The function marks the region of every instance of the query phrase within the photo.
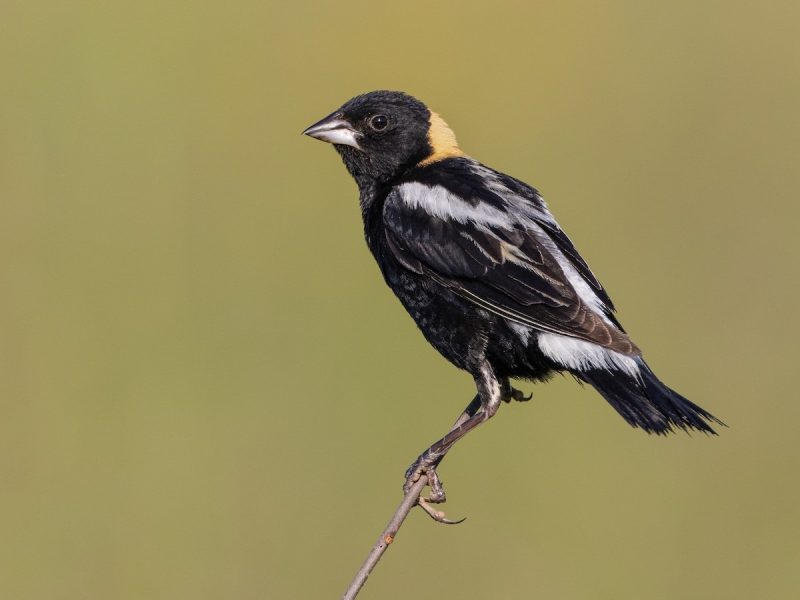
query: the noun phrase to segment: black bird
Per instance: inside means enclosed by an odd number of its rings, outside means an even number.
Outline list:
[[[676,428],[714,433],[708,422],[723,423],[661,382],[644,361],[640,351],[616,319],[611,299],[551,214],[537,190],[512,177],[485,166],[464,153],[444,120],[420,101],[402,92],[377,91],[357,96],[302,133],[333,144],[358,186],[366,239],[386,281],[429,342],[450,362],[473,375],[478,393],[448,434],[420,455],[406,473],[406,490],[425,473],[432,491],[429,501],[444,502],[444,492],[435,470],[439,462],[458,439],[495,414],[502,401],[526,399],[508,379],[544,380],[556,372],[568,373],[594,387],[628,423],[649,433],[666,434]]]

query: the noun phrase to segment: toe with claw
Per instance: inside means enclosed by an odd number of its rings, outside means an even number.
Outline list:
[[[404,487],[404,492],[408,493],[412,486],[424,474],[427,478],[427,484],[431,490],[427,497],[420,496],[418,500],[419,505],[431,518],[440,523],[447,524],[457,524],[462,522],[466,519],[454,520],[446,518],[445,513],[434,508],[431,504],[439,504],[446,501],[446,496],[443,485],[439,477],[434,464],[421,457],[406,471],[406,481]]]
[[[513,399],[514,400],[520,402],[526,402],[532,399],[532,393],[526,396],[522,391],[512,387],[509,396],[509,400]]]
[[[437,510],[432,506],[431,506],[427,498],[420,497],[418,501],[419,506],[434,520],[440,523],[450,525],[459,524],[466,520],[466,517],[458,520],[453,520],[446,518],[445,513],[442,511]]]

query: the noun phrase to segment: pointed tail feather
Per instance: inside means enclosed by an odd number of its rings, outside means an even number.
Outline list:
[[[691,429],[711,434],[717,434],[710,424],[714,423],[725,426],[723,422],[662,383],[644,362],[638,359],[641,378],[635,378],[620,371],[597,369],[572,372],[576,377],[593,386],[630,425],[644,429],[647,433],[666,434],[672,432],[676,427],[687,431]]]

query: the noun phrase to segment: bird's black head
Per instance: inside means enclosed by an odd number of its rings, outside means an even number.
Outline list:
[[[355,97],[328,116],[302,132],[312,137],[332,143],[341,156],[350,173],[361,186],[374,182],[385,183],[394,179],[413,166],[439,160],[448,156],[462,155],[453,133],[439,115],[429,110],[422,102],[402,92],[388,91],[375,91]]]

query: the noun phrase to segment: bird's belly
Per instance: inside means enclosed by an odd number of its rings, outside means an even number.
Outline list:
[[[481,333],[489,327],[488,316],[481,310],[434,282],[413,273],[401,271],[387,275],[387,282],[429,343],[449,361],[459,368],[468,369],[470,352],[479,345]]]
[[[525,340],[511,328],[505,319],[482,309],[429,279],[403,269],[388,273],[386,277],[387,282],[429,343],[450,362],[459,368],[469,370],[476,358],[486,358],[492,365],[497,375],[535,379],[546,377],[551,371],[551,364],[543,356],[536,345],[535,335]]]

